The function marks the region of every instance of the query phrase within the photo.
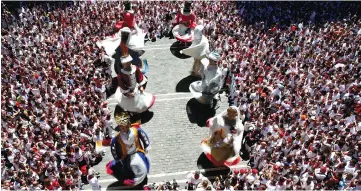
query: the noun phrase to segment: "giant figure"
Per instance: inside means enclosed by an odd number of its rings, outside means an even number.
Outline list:
[[[201,68],[201,59],[205,58],[207,52],[209,52],[209,42],[207,38],[202,33],[203,27],[204,29],[203,25],[199,25],[195,27],[194,32],[194,38],[190,47],[185,49],[179,52],[186,55],[191,56],[194,58],[194,61],[192,70],[191,75],[196,76],[200,76],[200,74],[199,72]]]
[[[231,105],[227,110],[216,116],[212,118],[207,121],[207,125],[210,129],[210,136],[202,141],[201,145],[204,153],[209,160],[217,167],[222,166],[233,166],[238,164],[241,160],[239,153],[241,148],[244,128],[240,119],[240,115],[237,107]]]
[[[106,170],[108,174],[114,176],[119,182],[123,186],[129,186],[133,188],[142,188],[147,182],[147,174],[149,173],[150,165],[148,157],[146,155],[150,148],[150,142],[147,135],[141,128],[139,124],[131,124],[130,117],[128,113],[124,111],[119,111],[114,114],[115,120],[117,125],[118,125],[116,129],[120,131],[116,136],[110,139],[106,139],[102,141],[103,146],[110,146],[111,150],[114,160],[110,161],[106,166]]]

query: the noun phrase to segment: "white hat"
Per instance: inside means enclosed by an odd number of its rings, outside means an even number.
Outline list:
[[[217,52],[212,52],[206,55],[208,59],[218,62],[219,61],[221,57],[220,56]]]
[[[124,64],[132,61],[133,60],[131,56],[129,55],[121,58],[121,63]]]
[[[285,87],[281,84],[279,83],[277,84],[278,88],[283,89]]]
[[[119,31],[126,33],[130,33],[131,32],[130,28],[126,27],[123,28]]]
[[[299,176],[298,178],[295,174],[292,178],[292,179],[295,185],[296,184],[299,182]]]

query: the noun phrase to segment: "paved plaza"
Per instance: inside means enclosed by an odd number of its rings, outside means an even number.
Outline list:
[[[193,61],[193,58],[184,59],[180,59],[174,56],[170,50],[170,46],[176,41],[167,39],[162,39],[155,42],[146,42],[145,53],[142,57],[147,59],[150,69],[146,75],[149,80],[146,91],[156,96],[156,102],[150,111],[153,112],[153,117],[146,123],[141,126],[146,131],[151,141],[151,148],[149,155],[151,166],[148,183],[164,181],[171,181],[175,178],[180,184],[185,183],[186,175],[190,171],[198,169],[197,165],[197,161],[202,152],[200,146],[201,141],[209,135],[209,130],[205,127],[200,127],[195,124],[190,123],[187,115],[186,108],[187,103],[193,96],[188,92],[176,92],[176,90],[186,90],[189,83],[186,77],[189,76]],[[94,168],[100,173],[100,180],[102,187],[105,189],[117,180],[106,174],[105,169],[106,163],[113,159],[109,148],[102,162]],[[219,103],[220,108],[216,110],[217,114],[226,109],[228,105],[226,96],[222,95]],[[108,100],[111,111],[114,111],[116,100],[111,96]],[[87,185],[84,189],[91,189]]]

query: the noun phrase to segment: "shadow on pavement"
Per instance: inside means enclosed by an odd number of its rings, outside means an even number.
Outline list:
[[[121,184],[121,183],[117,181],[118,182],[114,182],[109,185],[106,190],[108,191],[113,190],[143,190],[144,184],[145,186],[148,182],[148,178],[146,177],[144,181],[140,184],[134,187],[129,186],[125,186]]]
[[[174,42],[170,47],[170,50],[172,54],[176,57],[180,59],[186,59],[192,57],[184,54],[181,54],[180,51],[186,48],[190,47],[191,43],[182,43],[178,41]]]
[[[197,125],[201,127],[205,127],[206,125],[206,121],[210,118],[214,116],[215,116],[216,111],[213,109],[212,109],[210,105],[205,105],[200,103],[194,98],[193,98],[188,101],[186,106],[186,110],[188,117],[189,121],[192,123],[196,123]]]
[[[139,121],[140,120],[141,120],[141,124],[144,124],[148,122],[153,118],[154,114],[154,112],[147,110],[149,111],[146,111],[140,114],[135,114],[131,115],[130,119],[131,123],[135,123]],[[116,113],[124,111],[119,105],[116,105],[115,108],[114,113]]]
[[[190,92],[189,87],[192,82],[197,81],[202,79],[199,77],[194,76],[190,75],[186,77],[179,81],[177,85],[176,86],[176,92]]]
[[[227,176],[230,171],[231,170],[227,167],[222,167],[216,168],[208,159],[204,153],[202,153],[199,157],[197,161],[197,166],[199,170],[205,170],[205,172],[203,173],[201,173],[211,181],[215,181],[213,180],[218,176],[222,175],[223,177]]]
[[[147,110],[149,111],[146,111],[140,114],[133,114],[133,116],[131,116],[130,121],[131,119],[131,123],[135,123],[140,120],[142,125],[143,124],[144,124],[150,121],[153,117],[154,116],[154,112]]]

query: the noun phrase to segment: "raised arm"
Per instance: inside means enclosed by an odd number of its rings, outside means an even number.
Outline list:
[[[146,133],[140,128],[137,129],[139,137],[142,142],[144,146],[144,150],[147,152],[149,151],[151,147],[150,146],[150,141]]]

